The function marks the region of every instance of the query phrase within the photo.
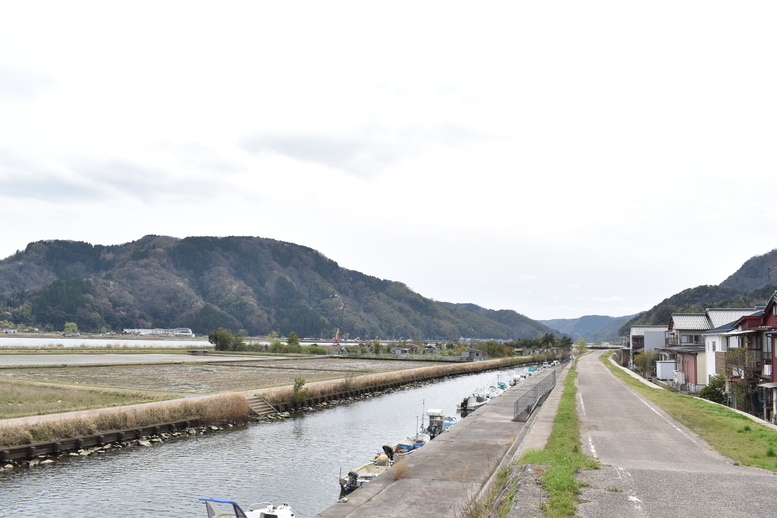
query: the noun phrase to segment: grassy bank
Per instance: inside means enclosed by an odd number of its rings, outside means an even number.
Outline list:
[[[723,455],[741,464],[758,467],[777,472],[777,431],[762,425],[722,405],[667,390],[653,388],[639,381],[609,361],[609,355],[603,355],[599,358],[613,374],[637,392],[657,405],[668,414],[697,434]]]
[[[4,419],[84,410],[94,408],[103,408],[151,402],[175,398],[172,396],[158,395],[139,392],[124,392],[86,389],[74,387],[67,387],[33,383],[25,383],[10,381],[0,381],[0,419]]]
[[[11,426],[0,424],[0,446],[17,446],[97,434],[104,432],[179,421],[199,419],[204,423],[212,423],[231,420],[244,419],[249,411],[247,399],[239,394],[224,394],[195,400],[180,400],[168,404],[126,408],[96,412],[93,416],[67,419],[22,426]]]
[[[551,433],[544,450],[526,452],[517,463],[522,464],[535,464],[549,466],[543,475],[543,486],[549,497],[543,507],[544,517],[557,518],[576,516],[576,499],[581,490],[575,476],[580,469],[595,469],[599,466],[594,459],[582,453],[575,397],[576,393],[575,381],[577,373],[573,364],[566,377],[564,387]]]

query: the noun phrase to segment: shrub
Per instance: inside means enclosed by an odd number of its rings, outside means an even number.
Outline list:
[[[724,392],[725,383],[723,374],[717,374],[711,377],[708,385],[702,388],[699,393],[699,397],[721,404],[725,404],[727,400],[726,394]]]
[[[305,383],[305,378],[295,378],[294,383],[292,395],[292,403],[294,408],[298,408],[304,404],[307,398],[308,393],[308,389],[303,387]]]

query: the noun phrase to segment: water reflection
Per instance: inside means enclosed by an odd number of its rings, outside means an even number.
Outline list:
[[[385,444],[393,445],[416,431],[425,409],[440,408],[447,415],[455,415],[456,405],[465,396],[500,380],[507,381],[509,371],[470,375],[325,410],[279,422],[257,423],[227,431],[88,458],[76,458],[24,471],[0,473],[0,517],[17,514],[92,517],[117,516],[206,516],[204,506],[197,498],[203,496],[232,498],[245,505],[254,502],[290,503],[302,518],[312,516],[334,504],[339,496],[338,476],[367,462]]]

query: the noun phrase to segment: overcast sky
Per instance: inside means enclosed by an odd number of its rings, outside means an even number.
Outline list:
[[[571,318],[592,314],[619,316],[643,311],[685,288],[721,282],[751,257],[776,249],[774,194],[777,159],[777,3],[715,1],[369,2],[163,2],[0,2],[0,258],[41,239],[67,239],[107,245],[129,242],[151,233],[178,237],[243,235],[267,237],[315,248],[344,267],[405,284],[425,296],[442,301],[475,303],[491,309],[513,309],[534,319]]]

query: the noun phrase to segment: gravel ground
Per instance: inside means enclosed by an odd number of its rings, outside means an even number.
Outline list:
[[[177,364],[44,367],[0,370],[0,377],[53,382],[89,386],[97,386],[208,394],[230,391],[241,391],[273,386],[293,384],[295,378],[303,378],[308,382],[372,373],[410,369],[437,365],[429,362],[409,362],[329,358],[313,359],[287,359],[221,363],[195,363]]]

